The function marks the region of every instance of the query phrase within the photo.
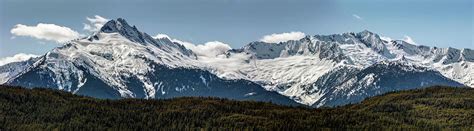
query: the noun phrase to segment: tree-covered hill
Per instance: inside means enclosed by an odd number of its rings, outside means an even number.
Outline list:
[[[313,109],[305,107],[290,107],[261,102],[241,101],[213,98],[194,98],[188,97],[163,100],[150,100],[132,99],[112,100],[98,99],[74,95],[66,92],[44,89],[26,89],[18,87],[0,86],[0,129],[31,130],[43,129],[47,130],[60,129],[95,130],[138,130],[176,129],[180,130],[191,129],[258,129],[305,130],[331,128],[343,129],[352,128],[371,128],[375,129],[386,128],[429,128],[433,129],[444,128],[474,129],[474,89],[467,88],[434,87],[423,89],[393,92],[367,99],[361,103],[342,107]]]

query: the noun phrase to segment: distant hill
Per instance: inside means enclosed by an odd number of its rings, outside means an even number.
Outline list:
[[[428,128],[432,129],[445,128],[474,129],[474,88],[466,88],[434,87],[422,89],[394,92],[366,99],[362,103],[332,108],[325,108],[313,109],[305,107],[287,107],[264,102],[242,101],[236,101],[224,99],[196,97],[188,97],[160,100],[128,99],[115,100],[99,99],[75,95],[65,92],[43,88],[33,89],[26,89],[18,87],[0,86],[0,128],[18,130],[38,129],[51,130],[55,129],[106,130],[129,130],[138,129],[142,130],[173,129],[183,130],[188,129],[257,129],[310,130],[328,128],[346,129],[351,128]]]

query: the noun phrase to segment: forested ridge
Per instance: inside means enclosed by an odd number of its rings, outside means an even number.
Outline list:
[[[470,88],[433,87],[414,90],[393,92],[367,99],[360,103],[332,108],[322,108],[314,109],[306,107],[294,107],[282,106],[264,102],[238,101],[216,98],[190,97],[160,100],[127,99],[115,100],[99,99],[75,95],[65,92],[41,88],[29,89],[7,86],[0,86],[0,129],[5,130],[53,130],[57,129],[80,130],[165,130],[207,129],[205,130],[226,129],[253,130],[257,129],[270,130],[297,130],[369,128],[373,129],[400,128],[419,128],[430,129],[451,128],[473,130],[474,126],[474,89]]]

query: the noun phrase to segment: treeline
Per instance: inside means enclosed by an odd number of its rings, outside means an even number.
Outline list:
[[[0,86],[0,128],[6,130],[36,130],[40,129],[47,130],[76,130],[164,130],[216,130],[223,129],[254,130],[258,129],[269,130],[304,130],[327,129],[385,129],[414,128],[435,129],[448,128],[474,130],[474,89],[464,88],[435,87],[424,89],[394,92],[368,99],[359,104],[350,105],[333,108],[325,108],[313,109],[305,107],[290,107],[261,102],[241,101],[213,98],[195,98],[189,97],[164,100],[148,100],[136,99],[106,100],[74,95],[66,92],[44,89],[26,89],[18,87]]]

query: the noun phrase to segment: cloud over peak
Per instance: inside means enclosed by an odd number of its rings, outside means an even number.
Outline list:
[[[167,38],[170,39],[170,37],[168,35],[164,34],[158,34],[152,38],[157,39]]]
[[[199,56],[215,57],[219,55],[223,54],[227,51],[231,49],[231,47],[227,44],[217,41],[212,41],[210,42],[206,42],[205,44],[201,45],[186,45],[185,47],[192,50],[195,53]]]
[[[216,57],[223,54],[227,51],[231,49],[232,49],[229,45],[219,41],[213,41],[207,42],[203,44],[196,44],[189,42],[184,41],[172,38],[165,34],[158,34],[152,38],[156,39],[167,38],[171,40],[173,42],[175,42],[182,45],[186,48],[192,50],[198,57],[203,58],[203,57],[210,58]]]
[[[2,58],[0,58],[0,66],[10,63],[14,62],[18,62],[27,60],[34,57],[37,57],[37,55],[30,54],[20,53],[18,54],[17,54],[13,56]]]
[[[263,36],[260,40],[260,41],[268,43],[274,43],[285,42],[291,40],[298,40],[304,38],[306,36],[305,33],[301,32],[290,32],[288,33],[283,33],[267,35]]]
[[[105,23],[109,21],[108,19],[98,15],[95,15],[94,18],[92,18],[86,17],[86,18],[89,23],[84,23],[84,27],[83,29],[90,32],[96,32],[100,30]]]
[[[60,43],[81,37],[79,33],[67,27],[55,25],[56,24],[50,24],[40,23],[35,26],[29,26],[21,24],[17,24],[14,28],[12,28],[10,32],[14,35],[19,36],[27,36],[39,39],[53,41]]]
[[[411,44],[416,45],[418,44],[409,36],[405,35],[403,41],[404,41]]]

